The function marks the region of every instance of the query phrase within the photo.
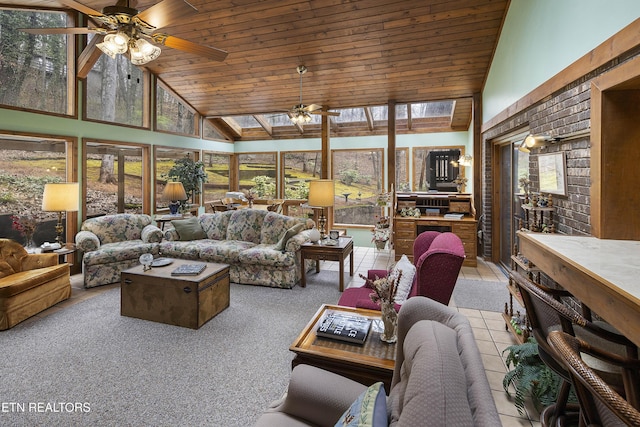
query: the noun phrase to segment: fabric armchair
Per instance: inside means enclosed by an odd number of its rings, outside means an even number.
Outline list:
[[[408,295],[408,299],[415,296],[425,296],[448,306],[464,259],[464,247],[459,237],[449,232],[443,233],[432,231],[420,233],[414,242],[413,259],[416,267],[416,271],[411,288]],[[344,291],[338,303],[339,305],[380,310],[379,304],[373,303],[370,298],[371,289],[366,285],[362,287],[349,288]],[[386,270],[368,270],[368,278],[373,280],[377,277],[386,277],[390,272]],[[400,305],[395,304],[396,311],[400,309]]]
[[[8,239],[0,239],[0,330],[4,330],[12,327],[18,323],[70,297],[71,293],[69,264],[58,264],[58,255],[54,253],[38,254],[28,254],[24,248],[18,243]]]

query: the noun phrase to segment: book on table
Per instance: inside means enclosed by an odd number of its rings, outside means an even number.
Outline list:
[[[185,264],[178,267],[171,272],[171,276],[195,276],[200,274],[206,268],[206,264],[202,263],[195,263],[191,264]]]
[[[325,338],[335,339],[358,344],[363,344],[368,335],[372,321],[363,316],[345,313],[329,312],[321,321],[316,331],[317,336]]]

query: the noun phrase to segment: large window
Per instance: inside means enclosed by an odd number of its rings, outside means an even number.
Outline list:
[[[155,185],[155,210],[162,209],[167,209],[171,200],[165,200],[163,196],[163,192],[167,182],[169,180],[168,175],[169,171],[176,165],[176,161],[187,157],[195,161],[199,161],[199,152],[183,149],[163,147],[154,147]],[[195,193],[189,203],[199,204],[199,196]]]
[[[239,165],[239,185],[241,191],[245,191],[252,190],[256,198],[264,199],[275,198],[277,193],[276,153],[244,153],[238,155]]]
[[[203,152],[203,160],[204,168],[208,178],[207,182],[203,186],[203,199],[206,204],[214,200],[220,199],[225,197],[230,188],[230,155],[226,154],[209,152]]]
[[[10,106],[52,113],[69,115],[73,113],[73,98],[75,77],[73,68],[69,69],[68,58],[72,58],[73,47],[72,36],[56,34],[36,35],[18,30],[22,28],[40,28],[73,26],[73,22],[66,13],[28,10],[17,10],[0,8],[0,104]]]
[[[45,184],[67,182],[67,153],[69,141],[48,137],[0,134],[0,237],[9,238],[23,244],[26,243],[26,237],[33,232],[33,242],[39,245],[46,241],[53,242],[56,236],[55,227],[58,213],[42,211],[42,197]]]
[[[162,84],[159,80],[157,80],[156,89],[156,130],[193,136],[199,135],[198,116],[195,111],[176,95]]]
[[[408,148],[401,148],[396,150],[396,170],[395,175],[396,186],[395,191],[410,191],[409,172],[409,152]]]
[[[334,223],[348,225],[374,225],[376,215],[380,215],[380,209],[377,205],[377,196],[384,191],[383,149],[364,149],[362,150],[332,150],[332,174],[335,185],[335,193],[336,197],[334,209]]]
[[[101,121],[141,127],[144,125],[144,97],[145,73],[131,63],[125,55],[118,55],[113,59],[107,55],[102,55],[93,67],[86,80],[85,101],[85,118]]]
[[[322,161],[322,156],[320,151],[298,151],[282,153],[282,161],[284,192],[284,198],[289,199],[308,199],[309,180],[321,179]]]
[[[143,213],[143,184],[145,177],[143,177],[143,148],[139,146],[117,143],[91,141],[86,143],[83,151],[84,156],[86,187],[86,218],[108,214],[123,213]]]

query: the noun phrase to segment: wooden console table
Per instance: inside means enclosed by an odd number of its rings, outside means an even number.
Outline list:
[[[640,345],[640,270],[640,241],[599,239],[587,236],[569,236],[556,234],[530,233],[518,231],[520,252],[545,274],[554,280],[637,345]]]

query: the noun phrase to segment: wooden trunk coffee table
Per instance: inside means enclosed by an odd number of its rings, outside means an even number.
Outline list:
[[[396,344],[386,344],[380,340],[380,312],[378,311],[331,305],[326,304],[321,306],[313,317],[290,347],[290,351],[297,353],[292,362],[292,368],[300,364],[306,364],[318,367],[341,375],[366,385],[370,385],[379,381],[383,381],[387,393],[389,392],[395,364]],[[359,315],[375,320],[364,345],[353,344],[333,339],[321,338],[316,335],[316,330],[319,323],[327,313],[332,311],[343,312]]]
[[[161,267],[154,267],[144,272],[142,265],[123,271],[121,275],[121,315],[190,328],[197,329],[209,320],[229,306],[230,296],[229,266],[225,264],[213,263],[203,263],[207,265],[203,272],[195,276],[172,276],[171,272],[181,265],[199,263],[203,262],[174,259],[171,264]]]

